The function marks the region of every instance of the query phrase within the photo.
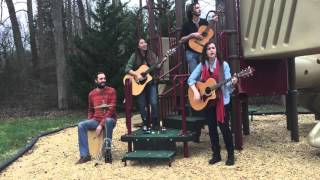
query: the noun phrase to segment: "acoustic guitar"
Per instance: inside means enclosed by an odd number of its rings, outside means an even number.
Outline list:
[[[133,72],[140,73],[143,78],[139,80],[130,74],[125,75],[123,79],[123,83],[125,84],[126,79],[130,79],[132,83],[132,95],[136,96],[142,93],[143,89],[145,88],[146,84],[152,80],[152,76],[149,73],[155,70],[156,68],[159,64],[163,64],[168,58],[176,52],[177,47],[171,49],[169,49],[160,62],[155,64],[149,68],[148,66],[144,64],[142,65],[135,71]]]
[[[194,110],[199,111],[205,108],[210,100],[212,100],[216,99],[216,94],[215,92],[216,90],[232,80],[233,77],[241,78],[244,77],[248,77],[252,75],[254,70],[254,69],[249,66],[248,67],[237,74],[221,82],[217,83],[215,79],[211,78],[210,78],[205,82],[197,82],[195,86],[199,91],[200,95],[200,99],[199,100],[195,100],[193,90],[189,86],[188,93],[188,98],[191,106]]]
[[[203,37],[202,41],[195,38],[190,39],[188,42],[189,47],[193,50],[199,53],[202,53],[204,45],[214,36],[214,32],[212,28],[209,26],[203,25],[199,27],[198,31]]]
[[[207,12],[206,19],[207,19],[209,24],[207,25],[203,25],[198,28],[198,31],[203,37],[202,41],[195,38],[191,38],[188,42],[189,47],[195,51],[199,53],[202,53],[204,45],[209,42],[211,38],[215,35],[215,33],[213,29],[214,25],[214,20],[208,20],[209,15],[210,13],[214,13],[214,15],[213,17],[224,12],[224,8],[222,4],[220,4],[217,6],[217,10],[215,11],[212,10]]]

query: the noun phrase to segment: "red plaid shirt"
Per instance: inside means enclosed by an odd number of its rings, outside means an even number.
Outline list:
[[[99,124],[103,126],[105,122],[106,118],[113,118],[116,122],[116,92],[114,88],[108,87],[103,88],[105,89],[99,89],[97,88],[93,90],[89,93],[88,100],[89,104],[88,111],[88,119],[91,119],[96,120],[100,122]],[[111,107],[103,108],[98,108],[96,107],[103,105],[101,104],[112,105]]]

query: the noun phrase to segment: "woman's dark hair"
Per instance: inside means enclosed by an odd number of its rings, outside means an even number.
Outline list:
[[[192,21],[194,8],[195,5],[200,4],[197,2],[195,2],[191,4],[188,6],[187,15],[187,17],[188,21]]]
[[[140,58],[141,59],[145,59],[146,60],[148,52],[148,47],[144,56],[143,57],[139,48],[139,43],[141,39],[146,40],[142,37],[139,37],[136,42],[136,51],[135,52],[136,58],[135,58],[136,60],[138,55]]]
[[[222,63],[223,65],[223,60],[220,54],[220,52],[218,48],[213,41],[209,41],[209,42],[205,44],[201,55],[201,60],[199,61],[203,64],[205,64],[205,62],[208,58],[207,53],[207,49],[210,44],[214,44],[216,48],[216,57],[221,65]]]

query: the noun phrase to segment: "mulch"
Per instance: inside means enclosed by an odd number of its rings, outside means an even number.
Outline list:
[[[113,164],[107,164],[103,162],[92,161],[79,165],[74,165],[79,157],[77,137],[77,128],[70,128],[55,134],[41,138],[30,151],[11,165],[0,174],[0,179],[184,179],[182,178],[191,179],[320,179],[320,150],[309,146],[306,139],[307,135],[317,122],[314,119],[314,115],[299,115],[299,124],[300,142],[292,142],[290,138],[290,132],[286,128],[286,116],[280,115],[254,116],[254,121],[250,125],[250,136],[244,136],[244,145],[242,151],[235,151],[236,163],[233,167],[225,166],[224,162],[226,159],[226,150],[222,148],[222,161],[214,165],[209,165],[208,161],[211,155],[210,143],[207,128],[202,130],[201,143],[189,143],[190,158],[184,158],[182,144],[178,143],[178,153],[170,168],[167,163],[159,162],[129,162],[126,168],[121,160],[123,156],[127,151],[127,144],[120,141],[120,136],[126,133],[125,118],[119,119],[114,132],[113,149]],[[133,117],[135,123],[139,123],[140,119],[138,115]],[[220,138],[220,144],[224,147],[222,138]]]

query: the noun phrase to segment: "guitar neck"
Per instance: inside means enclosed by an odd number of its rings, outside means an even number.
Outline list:
[[[144,74],[148,74],[153,71],[154,71],[154,70],[158,64],[159,63],[157,63],[153,65],[148,69],[144,72]]]
[[[165,56],[162,60],[162,61],[153,65],[148,69],[144,72],[144,74],[148,74],[153,71],[154,71],[154,70],[158,65],[162,63],[166,60],[167,56]]]
[[[210,90],[215,90],[221,87],[232,80],[232,77],[229,78],[223,81],[218,83],[213,86],[209,87],[212,89]]]
[[[240,79],[238,78],[247,77],[251,75],[252,75],[252,74],[254,70],[249,66],[250,67],[248,67],[240,72],[227,79],[225,79],[225,80],[214,85],[209,87],[211,90],[215,90],[219,88],[227,83],[233,79],[231,78],[235,78],[233,77]]]
[[[176,52],[177,47],[175,47],[173,48],[168,50],[166,54],[164,55],[162,60],[160,62],[156,63],[153,65],[148,69],[143,73],[146,74],[147,74],[153,71],[154,71],[155,68],[160,64],[164,63],[168,58],[170,56],[175,52]]]

